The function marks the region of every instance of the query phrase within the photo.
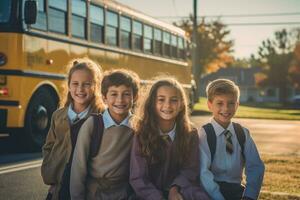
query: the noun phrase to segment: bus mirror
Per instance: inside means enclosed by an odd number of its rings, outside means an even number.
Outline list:
[[[34,24],[36,23],[37,15],[37,2],[33,0],[28,0],[25,2],[24,15],[25,23],[28,24]]]

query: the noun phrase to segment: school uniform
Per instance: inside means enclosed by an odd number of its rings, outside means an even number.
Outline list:
[[[58,196],[61,186],[62,177],[65,169],[70,159],[70,157],[75,146],[78,131],[83,121],[86,120],[89,115],[94,112],[98,112],[98,110],[94,108],[89,107],[82,112],[77,115],[73,110],[70,103],[70,106],[58,109],[54,112],[52,116],[50,128],[47,136],[46,141],[42,149],[43,153],[43,160],[41,168],[41,173],[43,180],[45,184],[54,186],[53,187],[51,192],[52,198],[50,199],[54,200],[59,198]]]
[[[216,149],[212,163],[211,160],[211,153],[207,141],[207,135],[203,127],[199,129],[200,147],[200,178],[203,186],[213,200],[223,200],[225,199],[220,190],[219,184],[228,183],[240,186],[242,181],[243,169],[245,169],[246,181],[245,190],[241,192],[242,196],[246,196],[257,200],[261,188],[264,174],[264,165],[260,157],[255,144],[247,129],[243,127],[245,135],[244,153],[245,161],[241,152],[241,147],[239,143],[232,123],[230,123],[227,129],[231,132],[232,136],[231,136],[233,151],[231,154],[226,151],[226,144],[225,129],[213,119],[211,119],[211,123],[214,129],[216,136]]]
[[[116,124],[110,115],[107,109],[103,114],[104,129],[101,143],[99,151],[95,157],[91,158],[89,157],[90,141],[94,126],[94,121],[92,117],[86,120],[79,132],[78,141],[75,148],[71,171],[71,181],[70,183],[71,199],[76,200],[90,199],[93,200],[116,200],[127,199],[128,195],[129,181],[129,170],[130,152],[133,134],[129,121],[131,116],[130,115],[119,124]]]
[[[175,148],[174,141],[176,136],[175,127],[174,129],[168,133],[170,140],[166,142],[165,151],[166,155],[163,163],[148,165],[146,158],[141,155],[141,145],[136,134],[134,137],[131,154],[130,175],[130,182],[138,198],[138,199],[149,200],[160,200],[168,196],[168,192],[171,187],[176,185],[180,188],[180,192],[185,199],[192,200],[204,200],[209,199],[202,188],[193,183],[197,182],[197,177],[199,173],[199,159],[198,140],[196,132],[190,134],[190,146],[191,150],[186,161],[183,162],[182,166],[179,166],[176,161]]]

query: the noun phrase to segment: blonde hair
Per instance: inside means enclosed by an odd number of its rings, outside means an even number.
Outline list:
[[[216,79],[208,84],[206,88],[206,94],[209,101],[213,101],[214,97],[218,95],[233,95],[235,98],[236,96],[237,101],[239,101],[240,93],[239,87],[232,81],[228,79]]]
[[[93,97],[91,102],[90,103],[91,107],[96,109],[100,111],[104,111],[104,105],[101,98],[100,87],[100,83],[102,76],[102,70],[100,66],[98,64],[87,58],[78,58],[69,62],[67,66],[68,70],[68,76],[64,84],[64,91],[60,104],[61,107],[68,107],[72,102],[73,104],[73,100],[70,93],[68,89],[70,84],[71,79],[74,72],[78,70],[86,70],[92,77],[92,82],[94,85],[94,97]]]

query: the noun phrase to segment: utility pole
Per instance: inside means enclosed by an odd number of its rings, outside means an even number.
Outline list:
[[[197,44],[197,0],[194,0],[193,3],[193,25],[192,42],[192,73],[194,77],[195,82],[196,80],[196,85],[198,85],[199,77],[199,70],[200,70],[198,65],[197,64]],[[194,94],[195,95],[195,99],[198,99],[199,95],[199,91],[198,93],[199,88],[197,88]]]

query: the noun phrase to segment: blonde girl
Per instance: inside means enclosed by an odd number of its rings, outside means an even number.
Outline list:
[[[50,128],[47,137],[45,145],[43,147],[43,161],[41,169],[41,173],[44,183],[50,186],[49,192],[47,198],[53,200],[58,199],[62,199],[66,200],[70,198],[69,193],[69,181],[71,162],[73,153],[77,138],[78,132],[81,126],[91,113],[100,113],[104,108],[100,94],[100,84],[102,72],[99,65],[87,58],[77,59],[71,61],[68,66],[69,70],[67,79],[65,85],[66,92],[61,102],[61,108],[54,112],[52,116]]]
[[[196,186],[199,168],[199,161],[198,138],[196,130],[192,129],[188,114],[187,100],[183,89],[179,82],[172,78],[165,78],[155,81],[145,96],[143,103],[139,107],[135,118],[133,122],[133,126],[136,134],[133,141],[133,146],[131,154],[130,182],[139,199],[154,200],[166,199],[173,200],[187,199],[192,200],[208,199],[202,188]]]

